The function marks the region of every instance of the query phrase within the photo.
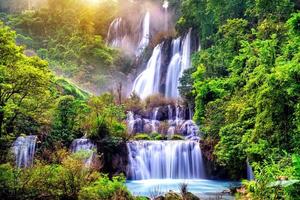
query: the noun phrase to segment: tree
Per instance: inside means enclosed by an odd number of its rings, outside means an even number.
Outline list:
[[[13,132],[14,126],[17,118],[21,116],[29,116],[35,120],[37,120],[38,115],[50,105],[46,100],[51,96],[50,85],[52,77],[52,74],[49,70],[46,62],[36,57],[26,57],[23,53],[23,48],[16,45],[14,40],[15,36],[15,33],[1,23],[0,26],[0,58],[1,56],[0,65],[0,137],[4,132],[9,133]]]

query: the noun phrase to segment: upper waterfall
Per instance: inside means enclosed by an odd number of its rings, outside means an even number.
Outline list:
[[[172,41],[173,50],[172,51],[172,57],[170,63],[168,67],[165,92],[165,96],[171,98],[178,98],[179,94],[178,87],[180,83],[180,78],[182,77],[183,73],[186,69],[190,68],[191,42],[191,31],[190,29],[188,33],[185,37],[182,42],[182,49],[180,52],[180,42],[181,42],[180,38],[178,38]]]
[[[179,38],[173,40],[171,46],[171,58],[168,62],[167,68],[166,73],[160,73],[163,71],[162,62],[162,58],[167,56],[168,52],[164,51],[164,42],[156,46],[153,51],[152,55],[148,62],[146,69],[135,79],[133,86],[132,92],[134,92],[141,97],[140,98],[144,99],[148,96],[159,93],[163,93],[165,97],[172,98],[178,98],[179,94],[178,87],[181,81],[179,81],[183,74],[185,70],[191,67],[191,29],[182,40],[179,36]],[[160,87],[165,84],[165,89]]]
[[[159,93],[160,71],[161,65],[161,56],[162,44],[158,44],[155,48],[151,57],[148,62],[146,69],[135,79],[132,92],[133,92],[139,95],[142,99],[146,98],[146,97],[156,93]]]
[[[117,18],[113,20],[109,27],[108,33],[107,36],[107,44],[108,44],[113,47],[121,47],[122,45],[122,41],[124,36],[125,36],[123,32],[120,30],[122,30],[121,26],[123,21],[122,18]]]
[[[148,46],[150,39],[150,13],[151,12],[147,11],[143,20],[142,32],[142,36],[137,48],[136,53],[136,55],[137,57],[141,55],[146,47]]]

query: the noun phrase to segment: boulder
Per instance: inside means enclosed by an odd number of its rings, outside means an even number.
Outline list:
[[[182,199],[181,195],[178,194],[172,191],[170,192],[169,192],[165,195],[165,199],[168,200],[183,200],[183,197]]]
[[[188,192],[184,195],[184,200],[200,200],[200,198],[193,194],[194,193]]]

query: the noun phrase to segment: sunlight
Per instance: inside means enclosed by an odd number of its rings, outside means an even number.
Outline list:
[[[86,0],[87,3],[92,4],[97,4],[101,2],[103,0]]]

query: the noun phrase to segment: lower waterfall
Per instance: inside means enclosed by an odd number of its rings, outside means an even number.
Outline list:
[[[128,173],[129,177],[133,180],[150,179],[194,179],[205,178],[205,174],[204,170],[201,150],[198,142],[186,140],[178,141],[132,141],[127,143],[127,146],[129,154],[129,169]]]
[[[92,143],[89,139],[81,138],[80,139],[76,139],[72,142],[71,147],[71,151],[74,153],[81,151],[85,151],[88,154],[86,159],[84,160],[85,166],[89,167],[92,164],[94,156],[95,156],[94,150],[96,147],[96,145]]]
[[[18,168],[23,167],[30,167],[33,163],[34,156],[35,152],[37,136],[21,136],[16,139],[16,140],[13,144],[13,145],[12,149],[15,156],[16,161],[16,165]]]

